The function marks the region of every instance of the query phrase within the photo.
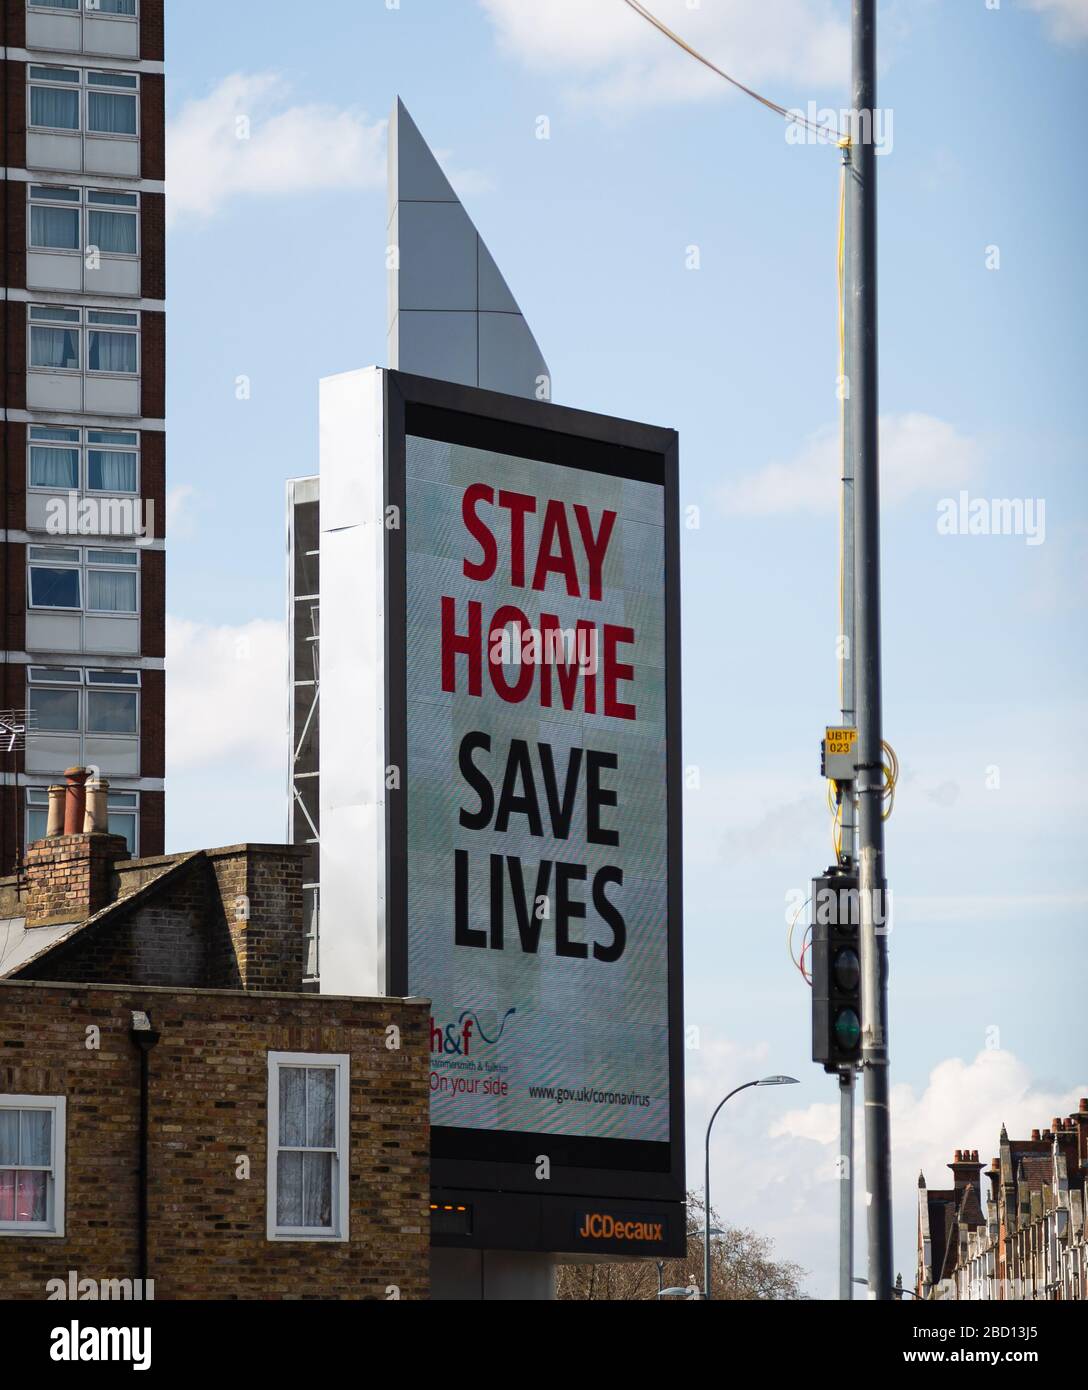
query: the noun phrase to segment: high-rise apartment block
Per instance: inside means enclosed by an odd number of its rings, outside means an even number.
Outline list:
[[[142,857],[161,853],[164,847],[165,581],[165,206],[164,0],[0,0],[2,34],[0,214],[0,620],[0,841],[0,874],[12,871],[26,845],[44,836],[49,788],[69,766],[89,767],[109,783],[109,828]]]

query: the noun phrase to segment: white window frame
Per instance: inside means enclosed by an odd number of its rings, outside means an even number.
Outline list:
[[[0,1110],[44,1110],[52,1112],[51,1137],[51,1163],[47,1185],[47,1217],[45,1223],[10,1222],[0,1220],[0,1237],[64,1238],[65,1234],[66,1113],[66,1098],[62,1096],[47,1096],[0,1094]]]
[[[59,690],[77,693],[77,729],[50,729],[37,722],[29,735],[80,737],[83,749],[88,739],[103,740],[139,740],[141,731],[141,706],[142,684],[139,670],[43,666],[39,664],[27,666],[27,691],[26,700],[28,712],[32,709],[32,690]],[[96,694],[124,694],[132,697],[135,711],[134,729],[130,732],[92,730],[90,717],[91,697]],[[45,671],[53,671],[58,675],[65,674],[67,679],[49,679],[41,675]],[[123,676],[130,679],[124,680],[116,679]]]
[[[105,544],[91,545],[61,545],[53,547],[36,543],[27,547],[27,613],[80,613],[86,616],[141,619],[142,613],[142,570],[140,550],[132,545],[110,546]],[[77,569],[79,574],[80,602],[79,607],[63,607],[55,605],[38,605],[33,602],[31,571],[36,568],[53,569]],[[91,571],[134,573],[136,577],[134,610],[95,609],[90,606],[88,577]],[[98,555],[112,551],[136,558],[134,564],[110,564],[90,558],[92,552]],[[51,549],[63,552],[78,552],[78,560],[61,559],[50,560],[45,553]]]
[[[268,1059],[267,1149],[267,1240],[273,1241],[314,1242],[347,1242],[350,1237],[349,1179],[350,1171],[350,1055],[282,1052],[269,1051]],[[279,1152],[279,1072],[283,1067],[300,1068],[335,1069],[336,1145],[333,1162],[332,1227],[327,1231],[315,1228],[281,1227],[277,1221],[277,1160]]]
[[[85,259],[93,246],[102,258],[109,260],[139,262],[141,255],[141,197],[139,191],[126,188],[94,188],[39,181],[28,186],[27,207],[27,252],[33,254]],[[58,208],[76,212],[79,230],[77,248],[38,246],[32,240],[33,211],[35,207]],[[134,252],[105,252],[92,241],[90,235],[90,216],[95,211],[130,216],[135,220],[136,248]],[[136,203],[129,205],[95,203],[92,194],[116,194],[134,198]],[[36,190],[53,188],[78,197],[65,199],[42,198]]]
[[[130,15],[103,11],[90,0],[78,0],[75,5],[64,6],[49,3],[49,0],[28,0],[27,8],[31,11],[36,10],[51,14],[66,13],[79,15],[85,12],[92,14],[95,18],[126,21],[130,23],[139,21],[139,0],[136,1],[134,14]]]
[[[139,72],[94,66],[83,68],[64,62],[35,62],[27,65],[26,80],[26,113],[27,133],[61,134],[71,136],[80,135],[85,139],[139,142],[142,135],[141,82]],[[78,124],[76,128],[39,126],[33,123],[31,89],[35,86],[56,87],[62,90],[77,91],[79,98]],[[89,124],[89,98],[92,91],[111,91],[116,95],[132,95],[135,100],[135,134],[91,130]],[[33,69],[66,71],[77,75],[78,81],[61,81],[33,75]],[[109,83],[90,83],[91,74],[97,77],[119,77],[135,79],[135,86],[115,86],[111,88]],[[99,10],[95,17],[108,17],[133,21],[131,16],[103,16]]]
[[[27,306],[27,371],[35,374],[117,379],[123,381],[140,381],[142,374],[142,315],[137,309],[112,309],[35,301]],[[75,367],[57,367],[34,364],[33,331],[35,327],[49,328],[64,327],[76,331],[79,347],[79,361]],[[135,369],[131,372],[116,372],[90,366],[90,335],[95,332],[131,335],[136,339]],[[35,319],[34,310],[62,310],[79,315],[78,319]],[[122,315],[132,322],[118,323],[104,322],[100,317],[105,314]]]
[[[139,498],[141,494],[141,434],[139,430],[107,430],[100,426],[85,428],[30,425],[27,429],[27,491],[52,496],[66,496],[70,490],[89,497],[108,497]],[[73,490],[37,484],[32,481],[32,451],[36,449],[75,450],[79,456],[79,470],[77,482]],[[132,491],[93,489],[90,483],[90,452],[112,452],[131,454],[135,457],[136,485]],[[70,441],[36,439],[32,433],[36,428],[70,428],[80,437]],[[92,440],[91,435],[102,433],[128,434],[134,438],[134,443],[103,443]]]

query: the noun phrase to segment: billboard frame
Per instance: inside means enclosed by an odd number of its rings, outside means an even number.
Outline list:
[[[409,775],[407,768],[407,582],[406,439],[411,436],[439,439],[531,459],[657,483],[663,488],[665,544],[666,795],[669,1141],[663,1142],[432,1126],[432,1188],[470,1200],[480,1216],[471,1231],[435,1236],[435,1245],[493,1247],[487,1228],[502,1232],[501,1247],[559,1251],[585,1249],[573,1230],[564,1242],[565,1212],[574,1206],[579,1214],[611,1208],[640,1217],[658,1207],[667,1215],[661,1238],[624,1253],[678,1254],[684,1251],[683,1201],[685,1196],[682,858],[682,796],[678,435],[673,430],[389,370],[383,373],[383,436],[384,502],[402,521],[384,529],[384,704],[387,765],[403,769],[399,789],[388,790],[385,800],[385,984],[390,995],[408,995],[407,850]],[[593,1240],[593,1250],[624,1249],[623,1242]],[[550,1176],[543,1182],[537,1176],[541,1156],[549,1159]]]

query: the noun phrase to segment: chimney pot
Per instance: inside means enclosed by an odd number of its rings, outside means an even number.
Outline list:
[[[65,836],[78,835],[83,832],[86,806],[86,784],[90,776],[89,770],[82,768],[73,768],[66,771],[67,795],[64,825]]]
[[[1078,1113],[1082,1115],[1088,1115],[1088,1098],[1081,1098],[1079,1101],[1079,1108]]]
[[[1031,1141],[1039,1141],[1040,1137],[1040,1130],[1036,1128],[1031,1131]]]
[[[954,1156],[954,1162],[962,1162],[962,1150],[956,1149]]]
[[[86,807],[83,832],[87,834],[107,834],[109,829],[108,816],[108,800],[109,782],[103,779],[97,779],[88,783],[86,790]]]
[[[46,838],[59,838],[64,834],[67,788],[65,784],[51,786],[48,791],[48,808]]]

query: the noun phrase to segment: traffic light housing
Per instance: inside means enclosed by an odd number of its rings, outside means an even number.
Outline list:
[[[861,1053],[861,990],[858,876],[829,869],[825,876],[812,880],[811,968],[812,990],[812,1057],[830,1073],[859,1064]]]

